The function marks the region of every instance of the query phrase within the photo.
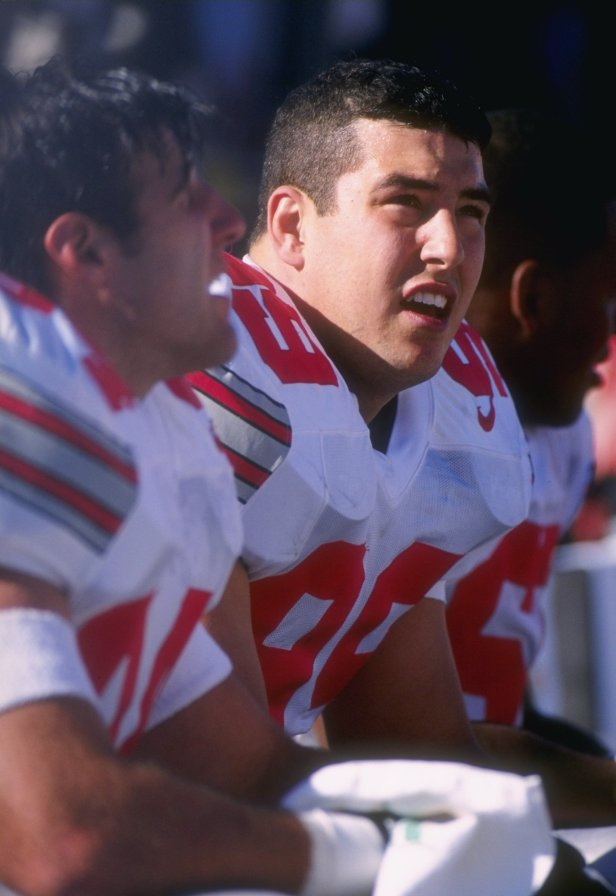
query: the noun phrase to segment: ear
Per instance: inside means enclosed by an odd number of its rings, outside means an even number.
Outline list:
[[[47,255],[51,262],[56,276],[63,280],[70,278],[97,275],[102,267],[104,255],[103,247],[104,243],[103,234],[99,225],[86,215],[75,212],[67,212],[55,219],[49,226],[44,236],[43,242]]]
[[[518,323],[522,332],[526,336],[533,335],[539,328],[552,327],[558,313],[558,301],[559,291],[552,275],[547,268],[535,259],[526,259],[517,265],[511,277],[509,300],[511,313]]]
[[[304,265],[304,253],[303,228],[307,211],[311,202],[303,192],[294,187],[285,185],[276,188],[271,195],[268,204],[268,228],[275,251],[281,260],[297,270],[301,270]]]

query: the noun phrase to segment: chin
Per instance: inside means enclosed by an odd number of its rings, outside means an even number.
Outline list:
[[[418,360],[407,369],[412,380],[411,385],[417,385],[434,377],[441,368],[444,358],[444,356],[437,359],[426,359],[422,362]]]

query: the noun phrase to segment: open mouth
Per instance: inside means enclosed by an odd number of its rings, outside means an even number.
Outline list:
[[[440,320],[444,320],[448,315],[448,309],[449,301],[445,296],[439,293],[425,292],[419,292],[406,299],[402,303],[404,308],[418,314]]]

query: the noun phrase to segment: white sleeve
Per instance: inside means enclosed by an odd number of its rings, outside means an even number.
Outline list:
[[[227,655],[202,625],[198,625],[192,635],[178,661],[153,705],[146,730],[150,730],[190,704],[226,679],[232,670],[232,664]]]
[[[7,367],[0,372],[0,388],[4,401],[0,418],[0,564],[42,579],[68,591],[76,589],[91,572],[92,567],[107,550],[118,530],[133,508],[138,493],[138,472],[132,448],[119,439],[106,423],[95,416],[101,409],[93,389],[88,391],[76,372],[72,392],[78,396],[70,401],[59,398],[67,378],[49,382],[46,388],[35,379]],[[84,391],[93,406],[85,410]]]

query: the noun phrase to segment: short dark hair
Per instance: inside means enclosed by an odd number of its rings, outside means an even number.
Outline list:
[[[267,203],[272,191],[279,185],[290,184],[302,190],[311,198],[320,214],[326,214],[333,206],[335,185],[340,176],[361,163],[360,146],[352,126],[359,118],[407,123],[411,127],[447,130],[464,141],[485,148],[490,138],[490,126],[482,110],[456,86],[437,73],[393,60],[352,59],[340,61],[289,93],[277,111],[267,139],[258,202],[257,219],[252,240],[267,229]]]
[[[210,109],[184,87],[161,82],[141,73],[123,68],[74,76],[63,60],[55,58],[29,74],[12,76],[4,71],[0,87],[0,269],[51,296],[52,284],[48,282],[48,267],[42,239],[53,219],[68,211],[83,212],[127,241],[139,228],[136,206],[139,188],[131,172],[134,159],[145,150],[153,153],[164,163],[168,151],[167,134],[176,139],[186,166],[196,162],[202,153],[210,121]]]
[[[493,110],[488,114],[492,127],[492,137],[484,156],[484,172],[493,201],[486,228],[486,253],[480,284],[489,287],[508,280],[518,263],[529,257],[562,269],[576,265],[606,241],[608,224],[607,203],[613,196],[611,177],[602,168],[592,135],[586,130],[552,110],[528,107]]]

